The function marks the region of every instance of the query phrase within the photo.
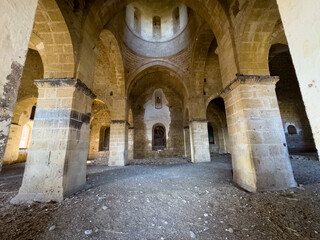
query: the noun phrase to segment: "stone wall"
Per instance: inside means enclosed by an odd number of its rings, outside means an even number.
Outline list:
[[[134,121],[134,144],[135,158],[154,158],[177,157],[182,157],[184,154],[184,143],[182,111],[182,101],[176,93],[167,86],[162,86],[159,83],[158,86],[150,86],[150,88],[145,90],[143,95],[141,95],[132,105]],[[166,149],[159,151],[152,151],[152,134],[153,126],[158,123],[160,123],[166,128]],[[155,90],[158,90],[162,92],[162,109],[155,109]],[[156,74],[151,74],[145,77],[155,77],[158,75]],[[162,75],[163,77],[171,77],[166,75]],[[159,77],[162,73],[158,73]]]
[[[1,31],[0,44],[1,49],[0,54],[1,63],[0,66],[0,74],[1,78],[0,83],[1,87],[0,92],[0,153],[0,172],[2,165],[2,160],[5,150],[11,122],[16,101],[21,78],[28,48],[28,45],[32,29],[37,4],[38,0],[31,0],[27,2],[23,2],[16,0],[5,0],[1,2],[0,16],[0,33]]]
[[[314,143],[313,137],[308,118],[307,117],[299,86],[289,51],[286,51],[273,57],[270,63],[270,71],[271,75],[278,76],[280,77],[280,81],[276,84],[276,92],[283,125],[284,130],[286,137],[289,152],[292,153],[308,151],[316,151]],[[297,134],[288,134],[288,125],[293,125],[297,130]]]

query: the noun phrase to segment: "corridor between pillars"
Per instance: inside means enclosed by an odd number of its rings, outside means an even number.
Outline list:
[[[109,166],[124,166],[127,164],[128,156],[128,122],[125,120],[112,120],[110,123],[110,143]]]
[[[207,120],[203,119],[194,119],[190,121],[190,126],[189,124],[190,129],[191,151],[191,160],[193,163],[204,162],[211,162],[209,146],[208,131],[208,127]]]
[[[279,78],[268,76],[238,76],[235,80],[224,89],[222,93],[225,102],[228,126],[229,138],[231,149],[234,181],[246,190],[253,192],[263,190],[275,190],[284,189],[296,186],[290,162],[278,104],[275,91],[275,85]]]
[[[87,86],[77,79],[44,79],[35,81],[39,94],[28,154],[22,185],[17,196],[10,201],[15,204],[24,202],[37,201],[45,202],[48,201],[61,201],[67,196],[76,192],[82,188],[86,181],[86,163],[88,151],[88,147],[90,126],[91,108],[92,102],[95,96]]]

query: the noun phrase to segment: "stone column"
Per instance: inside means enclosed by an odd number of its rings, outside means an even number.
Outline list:
[[[128,156],[128,122],[125,120],[112,120],[110,123],[110,139],[109,152],[110,150],[109,157],[109,166],[125,166],[127,162]]]
[[[253,192],[261,190],[275,190],[284,189],[296,186],[290,162],[278,104],[275,91],[275,85],[279,78],[268,76],[239,76],[223,90],[222,95],[225,101],[229,138],[231,148],[233,172],[234,181],[247,190]]]
[[[319,158],[320,160],[320,106],[319,102],[320,96],[320,69],[319,65],[320,61],[320,13],[319,15],[320,4],[320,0],[309,0],[305,1],[297,0],[277,0],[280,14],[284,28],[293,62],[296,72],[302,96],[313,134],[316,147],[318,151]]]
[[[190,133],[189,126],[185,126],[184,129],[184,145],[185,153],[185,157],[188,158],[190,157]]]
[[[128,132],[128,160],[134,160],[134,127],[129,127]]]
[[[3,163],[5,164],[9,164],[14,162],[18,160],[19,154],[19,147],[22,131],[23,127],[15,123],[12,123],[10,127],[10,130],[7,144],[5,152],[3,159]]]
[[[224,132],[224,128],[222,128],[220,127],[218,131],[218,135],[219,147],[219,154],[227,153],[226,152],[226,144]]]
[[[16,101],[21,78],[26,58],[30,36],[32,31],[35,13],[38,1],[36,0],[25,1],[15,0],[1,0],[0,17],[0,67],[0,83],[1,87],[0,94],[0,172],[2,165],[2,159],[4,155],[6,147],[8,135]]]
[[[38,201],[44,202],[49,201],[62,201],[65,197],[78,191],[83,187],[86,181],[86,163],[88,151],[91,111],[92,100],[96,97],[80,80],[72,79],[45,79],[35,81],[39,94],[28,154],[22,185],[17,196],[11,202],[16,204],[25,202]]]
[[[190,121],[190,129],[191,151],[191,160],[193,163],[204,162],[211,162],[209,144],[208,131],[207,120],[205,119],[194,119]]]

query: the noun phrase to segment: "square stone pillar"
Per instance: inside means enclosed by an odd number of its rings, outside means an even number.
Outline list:
[[[194,119],[190,121],[190,130],[191,152],[191,160],[193,163],[204,162],[211,162],[209,144],[208,131],[207,120],[203,119]]]
[[[275,91],[275,85],[279,78],[268,76],[238,76],[235,80],[224,89],[222,93],[225,102],[229,137],[232,157],[233,175],[234,181],[246,190],[253,192],[263,190],[275,190],[284,189],[296,186],[289,157],[278,104]]]
[[[86,163],[88,151],[91,111],[92,100],[96,97],[80,80],[74,79],[45,79],[34,81],[38,88],[39,94],[28,154],[22,185],[17,196],[10,202],[15,203],[20,203],[36,201],[46,202],[47,201],[62,201],[65,197],[78,191],[83,187],[86,181]]]
[[[134,127],[129,127],[128,132],[128,160],[133,160],[134,158]]]
[[[109,166],[124,166],[127,164],[128,154],[128,122],[125,120],[112,120],[110,123],[110,139],[109,152],[110,150],[109,159]]]
[[[187,158],[190,157],[190,133],[189,126],[185,126],[187,127],[184,127],[184,142],[185,156],[183,156]]]
[[[5,152],[3,159],[3,163],[6,164],[14,163],[14,162],[18,160],[19,154],[19,146],[23,127],[17,124],[13,124],[15,123],[11,124],[9,134],[8,140]]]

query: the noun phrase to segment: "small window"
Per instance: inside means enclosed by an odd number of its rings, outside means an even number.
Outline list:
[[[164,127],[160,125],[155,125],[153,129],[153,150],[162,150],[166,148],[166,132]]]
[[[214,144],[215,143],[214,140],[214,133],[213,129],[211,125],[208,125],[208,130],[209,144]]]
[[[31,112],[30,116],[30,120],[34,120],[36,110],[36,106],[33,106]]]
[[[157,39],[160,39],[161,37],[161,18],[159,16],[155,16],[154,18],[153,16],[153,37]]]
[[[288,134],[294,135],[292,134],[297,134],[297,130],[295,126],[291,125],[289,125],[287,129],[288,130]]]
[[[174,34],[178,32],[180,29],[180,16],[179,7],[177,7],[173,12],[173,17],[172,15],[173,21],[173,32]]]
[[[28,148],[31,132],[31,126],[29,124],[25,124],[23,128],[20,142],[19,147],[19,149],[26,149]]]
[[[110,134],[110,128],[108,127],[102,127],[100,131],[100,136],[99,147],[99,151],[107,151],[109,150]]]
[[[162,107],[162,95],[161,91],[156,91],[155,94],[155,108],[157,109],[161,109]]]

